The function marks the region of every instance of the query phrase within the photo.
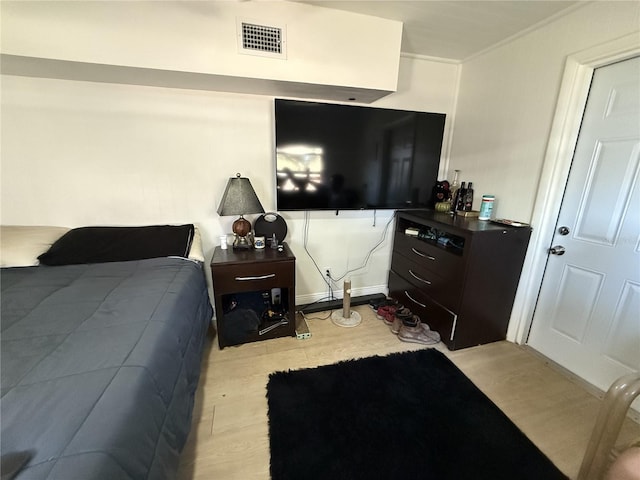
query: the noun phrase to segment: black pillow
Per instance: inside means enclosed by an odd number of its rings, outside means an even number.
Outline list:
[[[187,257],[190,249],[194,234],[194,224],[176,226],[163,225],[136,227],[84,227],[72,229],[56,241],[47,251],[38,257],[41,264],[50,266],[138,260],[160,257],[175,256]]]

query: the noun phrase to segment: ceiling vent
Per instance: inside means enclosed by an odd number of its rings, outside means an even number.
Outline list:
[[[286,57],[286,31],[284,26],[276,25],[263,25],[256,22],[251,22],[242,20],[238,20],[238,47],[239,53],[285,59]]]

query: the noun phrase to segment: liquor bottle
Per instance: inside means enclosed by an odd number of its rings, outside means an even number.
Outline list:
[[[456,203],[457,199],[457,193],[460,187],[459,178],[460,170],[454,170],[454,176],[453,180],[450,185],[450,213],[455,214],[456,209],[457,205]]]
[[[462,182],[460,187],[457,192],[455,205],[456,203],[456,211],[462,211],[464,206],[464,200],[466,193],[466,183]]]
[[[473,201],[474,192],[473,187],[473,183],[469,182],[468,186],[465,192],[464,201],[464,205],[463,210],[466,211],[472,211]]]

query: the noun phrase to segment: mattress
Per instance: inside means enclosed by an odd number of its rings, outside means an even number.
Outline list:
[[[180,452],[188,436],[203,347],[212,313],[201,263],[181,258],[155,258],[146,260],[47,267],[4,268],[0,271],[1,293],[1,454],[28,450],[33,456],[16,479],[168,479],[176,476]]]

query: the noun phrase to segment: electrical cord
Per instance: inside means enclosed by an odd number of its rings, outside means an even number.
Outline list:
[[[335,282],[338,282],[343,279],[348,275],[352,273],[365,268],[368,263],[370,258],[374,251],[378,248],[385,242],[389,227],[395,218],[394,214],[389,220],[385,226],[381,239],[370,249],[365,258],[361,266],[348,270],[342,275],[336,278],[331,277],[329,278]]]
[[[317,316],[311,317],[306,314],[302,311],[300,311],[301,316],[306,320],[326,320],[331,317],[332,313],[333,310],[330,310],[328,314],[326,316],[322,317]]]
[[[329,300],[334,300],[333,291],[331,282],[331,278],[329,275],[329,281],[325,276],[311,254],[308,249],[308,243],[309,223],[310,215],[309,210],[305,210],[304,222],[303,231],[303,244],[305,251],[311,260],[319,274],[320,274],[327,286],[329,290]]]
[[[359,270],[364,269],[367,265],[373,252],[381,246],[385,242],[389,228],[395,218],[393,214],[385,226],[380,240],[370,249],[361,265],[353,269],[348,270],[342,275],[334,279],[331,275],[325,275],[321,270],[308,248],[308,238],[310,219],[310,214],[309,210],[305,210],[303,233],[303,244],[305,251],[314,265],[316,269],[323,279],[329,290],[329,296],[304,306],[300,311],[304,318],[303,309],[324,300],[335,300],[332,283],[337,282],[343,279],[348,275]],[[374,209],[374,227],[376,222],[375,217],[376,211]]]

